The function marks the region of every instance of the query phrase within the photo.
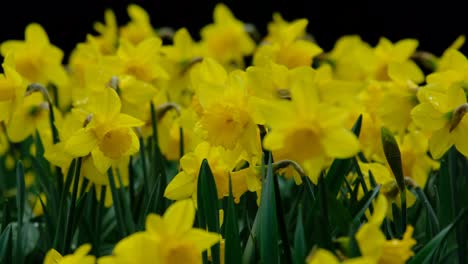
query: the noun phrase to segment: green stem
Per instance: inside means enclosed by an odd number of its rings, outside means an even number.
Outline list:
[[[75,171],[73,178],[73,187],[71,201],[65,227],[66,227],[65,238],[65,253],[68,253],[70,249],[72,236],[73,234],[75,222],[76,202],[78,194],[78,190],[80,174],[81,170],[82,157],[79,157],[76,164]]]

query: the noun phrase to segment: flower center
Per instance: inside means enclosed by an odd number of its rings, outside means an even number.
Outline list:
[[[104,155],[112,159],[118,159],[122,157],[129,149],[131,145],[131,137],[127,128],[121,128],[120,129],[116,129],[108,131],[104,136],[100,142],[99,145],[100,150],[104,153]]]
[[[183,243],[175,246],[169,249],[167,254],[166,257],[166,261],[163,263],[200,263],[201,261],[201,254],[196,250],[195,246],[189,243]]]
[[[234,148],[239,140],[242,136],[250,120],[248,113],[241,109],[230,105],[215,104],[206,109],[200,121],[202,126],[207,132],[207,140],[216,145],[221,145],[227,148]]]

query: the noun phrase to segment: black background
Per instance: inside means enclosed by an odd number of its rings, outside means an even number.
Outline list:
[[[337,39],[344,34],[357,34],[374,46],[382,35],[393,41],[408,37],[419,38],[421,50],[427,50],[439,55],[459,34],[468,34],[468,9],[461,3],[455,3],[447,1],[406,2],[390,1],[255,1],[232,1],[224,1],[241,21],[254,23],[261,33],[265,33],[267,23],[271,20],[273,12],[279,11],[286,20],[305,17],[309,19],[308,31],[314,35],[319,45],[329,51]],[[153,27],[170,26],[177,28],[186,26],[197,40],[200,28],[212,21],[213,8],[218,1],[147,0],[131,1],[116,0],[70,1],[63,0],[57,3],[46,1],[17,1],[2,3],[0,19],[0,42],[9,39],[24,39],[24,26],[33,21],[42,24],[48,33],[52,43],[58,46],[68,53],[77,43],[84,40],[86,33],[93,32],[93,21],[102,21],[105,8],[111,8],[116,13],[119,25],[128,22],[126,10],[127,5],[132,2],[141,5],[150,13]],[[461,50],[466,54],[468,49],[465,47]]]

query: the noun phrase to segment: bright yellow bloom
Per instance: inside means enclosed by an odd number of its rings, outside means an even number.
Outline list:
[[[52,45],[49,41],[47,34],[39,24],[34,23],[27,25],[25,32],[25,41],[14,40],[10,40],[2,43],[0,47],[0,52],[5,58],[5,62],[12,67],[29,82],[41,83],[45,86],[50,83],[55,84],[58,88],[58,95],[61,100],[59,100],[61,106],[66,106],[69,102],[64,98],[69,98],[69,91],[61,88],[68,83],[68,77],[62,64],[63,52],[57,47]]]
[[[60,49],[50,43],[47,34],[39,24],[32,23],[28,25],[25,31],[25,41],[11,40],[7,41],[1,44],[0,50],[1,54],[5,57],[12,53],[15,69],[30,82],[38,82],[44,84],[51,82],[55,83],[57,85],[63,85],[66,81],[66,74],[64,69],[61,64],[63,53]]]
[[[370,178],[370,171],[373,176],[375,181],[377,185],[382,185],[382,192],[390,203],[394,202],[400,207],[400,194],[397,188],[395,178],[392,176],[391,171],[388,167],[376,162],[367,163],[359,162],[359,166],[363,175],[365,182],[369,189],[371,185]],[[407,205],[409,208],[415,203],[416,199],[413,193],[406,189]],[[364,195],[362,185],[358,192],[358,198],[360,198]],[[391,218],[393,217],[391,208],[389,208],[387,212],[387,216]],[[354,180],[357,176],[354,172],[350,180]]]
[[[356,81],[369,79],[373,72],[376,59],[375,58],[372,47],[358,36],[355,35],[345,36],[338,39],[332,51],[326,57],[331,61],[334,71],[334,75],[336,79],[345,80],[352,80]]]
[[[427,154],[428,148],[428,137],[419,131],[414,130],[407,133],[402,140],[397,140],[399,144],[403,169],[403,175],[412,178],[423,189],[429,176],[430,171],[434,170],[439,168],[439,163],[430,158]]]
[[[386,88],[381,102],[380,103],[378,113],[381,119],[383,125],[402,136],[407,130],[412,120],[410,113],[413,108],[418,104],[417,94],[418,86],[415,84],[424,81],[424,76],[421,70],[412,62],[408,61],[400,63],[395,62],[388,65],[388,74],[391,81],[387,83],[383,86]]]
[[[128,14],[131,20],[128,24],[120,28],[120,36],[134,45],[138,44],[144,40],[151,37],[155,37],[156,33],[153,28],[150,21],[150,17],[146,11],[141,7],[135,4],[130,4],[127,9]]]
[[[224,65],[233,62],[240,66],[243,66],[243,56],[251,55],[255,48],[255,44],[246,31],[245,31],[243,22],[236,19],[226,5],[220,3],[215,6],[213,17],[214,23],[206,26],[201,30],[202,43],[205,45],[209,56],[215,59]]]
[[[36,129],[42,134],[46,133],[50,131],[49,112],[49,104],[45,102],[42,94],[37,92],[25,97],[20,104],[16,106],[12,113],[11,118],[7,126],[7,131],[9,139],[13,142],[18,142],[22,141],[31,135],[35,133]]]
[[[91,118],[88,125],[79,129],[66,141],[65,150],[74,157],[83,157],[91,154],[94,165],[100,173],[105,173],[112,163],[123,158],[125,159],[139,150],[139,141],[132,127],[137,127],[143,125],[143,122],[128,115],[120,113],[121,105],[120,100],[115,90],[109,88],[105,88],[102,93],[96,94],[90,97],[90,101],[85,110],[83,121],[87,118]]]
[[[118,75],[131,75],[142,81],[151,82],[160,79],[168,79],[169,77],[166,71],[160,66],[161,54],[160,56],[162,40],[156,37],[151,37],[142,41],[135,45],[124,39],[121,39],[119,47],[116,55],[120,62],[121,71]]]
[[[266,36],[264,41],[269,42],[291,42],[299,38],[304,38],[306,35],[306,29],[308,22],[308,20],[304,18],[295,20],[291,22],[288,22],[284,20],[280,13],[274,13],[272,22],[268,23],[268,35]]]
[[[356,234],[356,238],[361,252],[363,256],[372,258],[376,263],[383,264],[391,263],[398,264],[404,264],[410,257],[414,255],[412,248],[417,242],[412,238],[413,228],[412,226],[407,226],[404,236],[401,240],[398,239],[386,240],[384,233],[379,229],[386,215],[388,205],[387,200],[380,195],[375,202],[373,215],[369,219],[369,221],[360,228]]]
[[[313,76],[306,75],[298,79],[296,83],[290,88],[292,100],[273,103],[265,100],[258,100],[258,108],[271,130],[266,136],[263,143],[265,148],[273,151],[275,160],[291,159],[299,163],[304,169],[313,182],[317,183],[320,171],[326,168],[332,158],[347,158],[356,154],[359,150],[359,143],[355,135],[348,129],[343,126],[346,114],[342,109],[320,102],[316,85],[314,85]]]
[[[199,44],[195,43],[191,37],[190,34],[186,28],[181,28],[175,32],[173,40],[173,45],[163,47],[162,52],[166,55],[168,59],[176,63],[180,64],[182,67],[189,63],[193,58],[198,57],[202,55],[202,50]]]
[[[466,95],[462,83],[455,83],[448,88],[436,84],[425,86],[418,91],[418,97],[421,103],[414,108],[411,113],[414,123],[419,127],[425,131],[432,132],[429,142],[429,148],[430,152],[435,159],[441,158],[446,151],[453,145],[464,155],[468,157],[468,139],[466,135],[468,132],[468,116],[465,115],[468,109]]]
[[[44,260],[44,264],[94,264],[97,259],[93,256],[87,255],[91,249],[91,244],[85,244],[76,249],[75,253],[63,256],[53,248],[48,251]]]
[[[341,261],[334,255],[330,252],[324,249],[318,249],[314,251],[313,251],[311,256],[307,257],[307,264],[337,264],[341,263],[346,264],[377,264],[377,262],[376,262],[370,258],[366,257],[358,257]]]
[[[92,43],[98,46],[101,53],[105,55],[110,55],[115,53],[117,45],[118,37],[118,31],[116,18],[114,12],[109,9],[105,9],[104,19],[105,23],[97,22],[94,23],[94,29],[101,35],[97,36],[93,36],[89,34],[87,36],[87,41]]]
[[[148,215],[146,221],[146,230],[142,232],[138,232],[120,241],[115,247],[111,256],[100,258],[98,264],[151,263],[160,264],[173,263],[202,263],[202,253],[221,240],[221,235],[192,227],[195,219],[195,208],[192,200],[183,200],[175,203],[168,208],[162,217],[158,215],[152,214]]]
[[[272,61],[279,64],[287,66],[289,68],[293,68],[301,66],[311,66],[313,58],[323,52],[322,49],[313,42],[303,39],[308,22],[306,19],[300,19],[287,24],[280,16],[276,15],[274,18],[274,23],[269,23],[269,34],[264,43],[260,45],[254,56],[254,65],[265,65]]]
[[[413,64],[413,68],[417,67],[413,61],[409,61],[410,56],[414,53],[418,45],[418,41],[414,39],[404,39],[397,42],[393,44],[390,40],[382,37],[377,45],[374,50],[374,53],[377,59],[375,72],[374,77],[377,80],[389,80],[390,76],[388,74],[388,68],[391,63],[401,63],[405,62],[408,63]]]
[[[0,74],[0,122],[3,121],[6,123],[8,123],[16,105],[22,102],[27,85],[22,77],[11,67],[7,65],[3,64],[4,74]]]
[[[168,185],[165,191],[165,197],[174,200],[179,200],[193,197],[196,201],[197,191],[197,187],[199,171],[203,160],[207,159],[215,180],[219,199],[229,195],[229,178],[231,176],[233,195],[238,203],[241,197],[247,190],[256,191],[260,189],[260,183],[254,170],[250,167],[242,170],[234,171],[237,165],[245,159],[242,154],[236,151],[226,150],[221,147],[210,146],[207,142],[202,142],[195,148],[194,152],[188,153],[183,156],[180,161],[181,170]]]
[[[200,114],[200,119],[195,129],[201,134],[203,139],[216,146],[219,145],[229,149],[233,149],[240,148],[245,150],[251,155],[255,157],[259,157],[261,149],[259,137],[259,132],[256,124],[253,119],[253,106],[250,101],[250,97],[245,85],[245,73],[239,70],[232,72],[228,75],[222,66],[211,59],[206,58],[192,73],[192,84],[197,93],[202,111]]]

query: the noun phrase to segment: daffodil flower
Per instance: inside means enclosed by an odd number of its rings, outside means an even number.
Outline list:
[[[95,256],[88,255],[91,249],[91,244],[84,244],[77,249],[73,254],[63,256],[58,252],[54,249],[50,249],[47,253],[44,260],[44,264],[69,264],[73,263],[88,264],[94,264],[96,260]]]
[[[135,4],[130,4],[127,9],[128,14],[131,20],[128,24],[120,28],[120,36],[134,45],[136,45],[148,38],[156,36],[155,30],[153,28],[150,21],[150,17],[148,13],[141,7]]]
[[[119,242],[115,247],[111,256],[103,257],[98,260],[98,264],[151,263],[161,264],[172,263],[202,263],[202,253],[221,240],[221,235],[192,227],[195,219],[195,208],[192,200],[183,200],[175,203],[168,208],[162,217],[155,214],[148,215],[146,219],[146,230],[130,235]]]
[[[205,26],[201,31],[202,42],[205,46],[209,57],[213,58],[224,65],[232,61],[236,62],[238,64],[243,65],[242,60],[243,56],[251,55],[254,50],[255,43],[244,29],[244,24],[235,18],[231,11],[223,4],[217,4],[215,7],[213,17],[215,23]]]
[[[412,248],[416,243],[416,240],[412,239],[413,227],[408,225],[402,239],[395,239],[387,240],[384,234],[380,229],[380,227],[386,215],[388,204],[386,198],[379,196],[376,201],[373,213],[368,222],[361,226],[356,235],[356,239],[358,243],[361,253],[363,256],[372,258],[376,263],[386,264],[387,263],[404,264],[410,257],[414,255]]]
[[[112,88],[105,88],[101,94],[96,94],[90,98],[89,104],[84,112],[86,118],[86,113],[90,118],[90,122],[86,126],[79,129],[68,139],[65,146],[65,150],[74,157],[83,157],[91,154],[95,166],[99,172],[105,173],[113,162],[123,158],[127,158],[139,150],[139,140],[132,128],[143,125],[142,121],[128,115],[120,113],[121,104],[117,93]]]
[[[464,155],[468,157],[468,141],[466,135],[468,131],[468,117],[466,114],[468,107],[466,95],[464,90],[460,83],[455,83],[447,89],[442,86],[436,84],[421,88],[418,92],[418,97],[421,103],[414,108],[411,113],[413,120],[417,126],[426,131],[432,132],[429,142],[429,148],[430,152],[435,159],[441,158],[446,151],[453,145]]]

